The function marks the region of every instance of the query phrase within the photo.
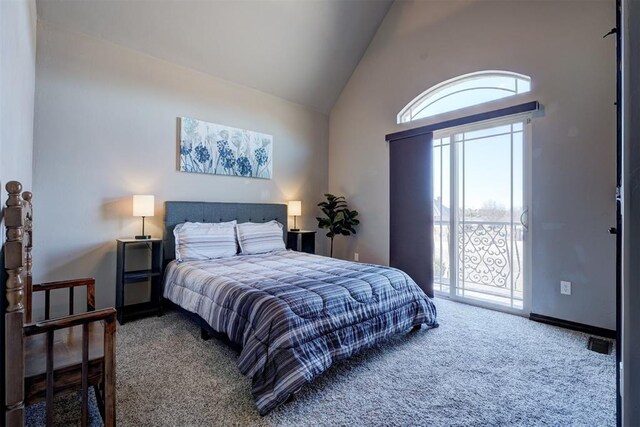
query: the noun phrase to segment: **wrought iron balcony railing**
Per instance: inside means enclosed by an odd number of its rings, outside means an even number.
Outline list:
[[[523,228],[520,224],[504,221],[461,221],[458,225],[457,241],[458,247],[458,281],[465,286],[480,288],[489,287],[522,292],[522,270]],[[436,282],[448,285],[450,276],[449,262],[450,223],[446,221],[434,221],[435,260]]]

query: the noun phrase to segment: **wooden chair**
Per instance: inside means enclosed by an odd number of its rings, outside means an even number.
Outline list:
[[[6,230],[5,255],[6,283],[5,344],[5,409],[4,426],[23,426],[26,406],[46,399],[46,421],[48,426],[53,425],[53,396],[58,394],[81,390],[81,424],[86,427],[88,420],[88,387],[93,386],[103,420],[106,427],[115,426],[115,346],[116,312],[114,308],[95,310],[95,282],[92,278],[32,285],[32,209],[30,192],[20,194],[22,187],[18,181],[10,181],[6,186],[8,197],[4,211]],[[69,315],[51,319],[50,314],[51,291],[67,288],[69,295]],[[45,320],[32,322],[32,292],[45,292]],[[74,315],[74,290],[78,287],[87,287],[87,312]]]

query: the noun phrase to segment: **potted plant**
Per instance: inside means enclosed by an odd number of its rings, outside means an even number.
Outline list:
[[[316,217],[319,228],[328,230],[326,236],[330,238],[330,256],[333,257],[333,249],[334,237],[338,235],[348,236],[352,234],[356,234],[355,226],[361,222],[357,219],[358,213],[356,210],[350,210],[344,196],[336,196],[327,192],[325,195],[326,200],[318,204],[325,217]]]

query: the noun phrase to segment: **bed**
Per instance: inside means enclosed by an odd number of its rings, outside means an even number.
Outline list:
[[[275,220],[286,225],[286,206],[274,204],[249,204],[190,202],[166,202],[164,249],[166,265],[163,296],[184,310],[197,316],[204,323],[242,348],[237,363],[241,372],[252,379],[252,391],[259,413],[265,415],[339,360],[347,358],[383,340],[389,336],[422,325],[437,327],[436,309],[433,303],[408,275],[396,269],[369,264],[351,262],[286,250],[256,255],[241,255],[213,260],[178,262],[174,260],[173,227],[184,222],[221,222],[235,220],[239,222],[264,222]]]

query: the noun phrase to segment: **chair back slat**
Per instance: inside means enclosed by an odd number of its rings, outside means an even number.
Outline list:
[[[73,315],[74,313],[74,287],[70,287],[69,290],[69,302],[68,313],[69,315]]]
[[[23,270],[25,266],[24,239],[24,206],[20,196],[22,185],[16,181],[9,181],[5,187],[8,194],[3,213],[6,231],[4,253],[5,268],[7,275],[5,286],[6,304],[5,319],[5,370],[4,374],[5,380],[4,425],[24,425],[24,354],[22,329],[24,324],[24,295]]]
[[[95,303],[95,284],[91,284],[86,287],[87,297],[87,311],[95,311],[96,304]]]
[[[49,289],[46,289],[45,292],[45,320],[49,320],[50,318],[50,309],[51,293]]]

